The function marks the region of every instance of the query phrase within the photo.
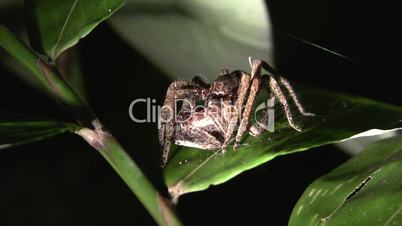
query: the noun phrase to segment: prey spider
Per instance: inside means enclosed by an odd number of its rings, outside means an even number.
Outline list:
[[[258,94],[263,84],[265,84],[270,92],[272,97],[282,105],[284,112],[291,127],[300,132],[302,128],[294,121],[289,104],[280,86],[284,86],[300,113],[305,116],[313,116],[314,114],[306,112],[297,97],[293,89],[290,84],[285,78],[278,76],[274,69],[266,62],[262,60],[254,60],[250,58],[251,74],[243,71],[236,71],[229,73],[228,69],[223,69],[218,77],[212,84],[208,84],[204,79],[198,76],[194,77],[192,81],[177,80],[171,83],[166,93],[164,104],[160,112],[160,117],[161,125],[159,131],[159,138],[160,142],[163,147],[163,165],[167,163],[171,142],[179,145],[199,148],[209,150],[215,150],[225,152],[229,143],[234,139],[234,149],[237,148],[245,132],[249,132],[252,136],[259,136],[266,127],[256,124],[249,127],[250,116],[252,112],[252,108]],[[266,108],[262,121],[266,123],[268,116]],[[269,74],[260,75],[263,67]],[[181,105],[177,107],[177,102]]]

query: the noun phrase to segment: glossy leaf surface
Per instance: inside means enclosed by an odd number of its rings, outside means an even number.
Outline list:
[[[366,136],[388,130],[402,127],[402,108],[358,97],[350,96],[309,88],[295,87],[307,110],[316,114],[316,117],[307,117],[296,114],[295,120],[302,124],[303,131],[299,132],[290,127],[279,105],[275,105],[275,129],[273,133],[266,131],[259,137],[248,136],[243,140],[240,149],[234,152],[231,148],[224,154],[199,149],[175,146],[176,154],[172,154],[164,171],[165,181],[172,195],[177,197],[185,193],[207,189],[211,185],[221,184],[246,170],[251,169],[280,155],[284,155],[348,139],[357,134],[371,130],[361,135]],[[260,103],[268,98],[267,93],[262,92],[259,98]]]
[[[26,0],[26,9],[29,35],[31,43],[35,50],[41,53],[45,54],[53,60],[61,53],[68,48],[76,44],[79,40],[88,34],[101,22],[109,17],[119,8],[124,4],[125,0],[100,0],[96,1],[90,0],[61,0],[57,1],[49,0]]]
[[[402,219],[402,137],[398,136],[375,142],[370,145],[360,154],[314,182],[309,186],[300,199],[294,209],[290,219],[290,225],[329,225],[402,225]]]

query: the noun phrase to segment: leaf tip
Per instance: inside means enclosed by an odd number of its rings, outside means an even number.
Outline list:
[[[180,180],[179,182],[173,185],[168,187],[168,191],[169,193],[172,198],[172,202],[175,204],[179,203],[178,202],[178,199],[181,195],[185,193],[184,191],[183,184]]]

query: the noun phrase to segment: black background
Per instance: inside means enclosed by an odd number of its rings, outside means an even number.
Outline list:
[[[370,3],[366,1],[275,0],[268,2],[274,29],[277,69],[290,79],[324,88],[362,96],[402,106],[400,82],[402,57],[402,31],[401,4],[394,2]],[[61,135],[56,138],[0,151],[0,225],[154,225],[153,220],[126,186],[99,154],[75,135]],[[162,73],[120,38],[107,24],[103,23],[78,44],[90,104],[99,117],[127,149],[140,166],[160,190],[165,190],[160,169],[160,157],[156,126],[132,123],[127,113],[128,104],[135,98],[148,96],[157,98],[159,103],[163,100],[164,92],[170,82]],[[312,182],[350,157],[333,146],[324,146],[311,151],[280,157],[255,169],[243,173],[223,185],[215,186],[205,191],[186,195],[181,198],[177,210],[186,225],[286,225],[293,207],[304,190]],[[70,119],[56,103],[19,80],[5,68],[0,65],[0,109],[65,120]],[[290,33],[360,61],[359,65],[291,38]],[[1,14],[0,21],[11,28],[20,22],[20,11],[15,9]]]

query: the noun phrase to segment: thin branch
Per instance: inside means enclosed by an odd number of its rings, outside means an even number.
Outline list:
[[[57,68],[41,60],[37,56],[32,50],[19,40],[5,27],[0,24],[0,47],[3,47],[11,55],[22,64],[27,67],[42,84],[44,89],[51,92],[66,110],[72,113],[82,127],[74,132],[82,137],[102,155],[125,182],[159,225],[177,226],[182,225],[172,208],[169,200],[163,198],[144,174],[114,137],[108,132],[103,127],[97,119],[95,115],[84,103],[74,91],[63,79]]]

